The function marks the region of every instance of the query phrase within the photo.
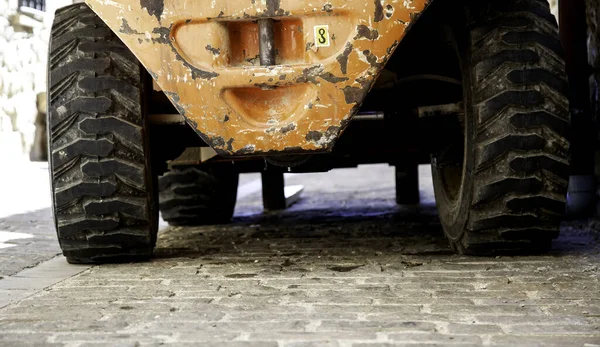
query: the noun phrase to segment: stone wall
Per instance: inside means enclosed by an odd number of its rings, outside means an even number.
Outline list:
[[[0,158],[26,158],[32,145],[35,128],[34,122],[37,114],[36,97],[39,92],[45,91],[46,77],[46,66],[49,31],[53,14],[55,9],[72,3],[72,0],[47,0],[47,12],[34,15],[25,15],[18,12],[17,0],[0,0]]]
[[[550,4],[553,13],[558,19],[558,1],[560,0],[549,0]]]

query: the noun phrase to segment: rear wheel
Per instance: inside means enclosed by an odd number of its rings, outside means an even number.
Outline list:
[[[232,219],[236,202],[239,174],[228,170],[220,170],[214,167],[202,168],[190,166],[174,166],[172,170],[159,178],[160,198],[160,208],[163,219],[171,225],[178,226],[192,226],[229,223]]]
[[[50,171],[52,186],[53,207],[59,242],[64,254],[70,263],[97,263],[146,259],[151,256],[156,240],[158,220],[157,197],[154,192],[155,181],[151,173],[144,113],[144,72],[135,57],[86,4],[76,4],[57,11],[51,34],[48,81],[48,134],[50,153]]]
[[[527,252],[549,249],[553,238],[557,237],[564,210],[569,171],[567,133],[570,125],[565,70],[556,23],[545,0],[512,0],[508,1],[493,1],[468,9],[465,21],[470,26],[454,30],[454,46],[463,81],[464,114],[460,116],[449,142],[443,151],[434,156],[432,162],[435,193],[442,225],[453,249],[460,253],[475,254],[486,254],[510,251]]]

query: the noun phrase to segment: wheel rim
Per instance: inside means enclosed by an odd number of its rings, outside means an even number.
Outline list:
[[[450,239],[456,241],[462,237],[468,212],[463,208],[466,200],[470,200],[469,194],[470,184],[468,179],[473,153],[468,153],[470,132],[470,109],[471,103],[470,92],[468,88],[470,75],[465,70],[465,62],[460,52],[456,39],[453,34],[449,41],[448,50],[444,56],[448,60],[452,60],[449,65],[448,77],[459,79],[462,83],[452,90],[453,100],[443,100],[446,102],[463,103],[456,114],[445,116],[447,117],[442,125],[443,135],[438,152],[432,155],[432,166],[434,181],[435,194],[440,218],[446,234]]]
[[[458,76],[460,76],[461,84],[457,91],[460,98],[455,101],[463,103],[462,112],[448,117],[455,117],[447,128],[448,138],[438,156],[434,156],[435,170],[437,170],[444,196],[451,205],[455,206],[459,204],[462,198],[462,189],[464,185],[464,174],[467,166],[466,159],[468,154],[466,153],[467,143],[467,123],[466,118],[468,101],[466,97],[467,93],[464,87],[464,83],[460,59],[457,55],[449,55],[455,59],[456,72],[453,72]]]

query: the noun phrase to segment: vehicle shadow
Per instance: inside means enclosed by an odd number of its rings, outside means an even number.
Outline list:
[[[378,256],[391,257],[433,257],[439,260],[464,259],[451,251],[438,219],[435,205],[409,207],[375,204],[375,207],[361,207],[292,210],[275,213],[262,213],[234,218],[233,224],[201,227],[170,227],[160,233],[155,258],[162,259],[185,257],[215,259],[234,262],[255,258],[273,258],[289,256],[308,258],[318,262],[321,257],[338,258],[351,262],[364,262],[366,257]],[[543,256],[559,257],[598,252],[598,232],[589,227],[587,221],[564,223],[561,238],[554,241],[553,250]],[[516,257],[526,255],[514,253],[505,255]]]

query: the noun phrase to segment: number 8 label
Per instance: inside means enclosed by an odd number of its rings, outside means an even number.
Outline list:
[[[328,47],[330,46],[330,42],[329,29],[328,25],[321,25],[319,26],[315,26],[314,29],[315,39],[315,43],[316,47]]]

